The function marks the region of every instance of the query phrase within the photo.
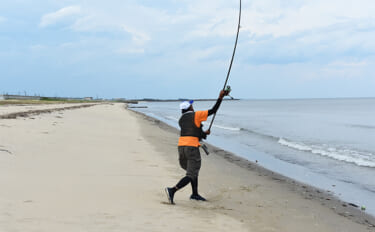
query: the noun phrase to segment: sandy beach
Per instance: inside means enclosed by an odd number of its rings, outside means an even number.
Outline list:
[[[201,194],[207,198],[209,202],[197,202],[189,200],[191,189],[189,185],[175,195],[175,205],[168,204],[164,191],[164,187],[173,185],[184,175],[184,171],[178,166],[177,147],[178,134],[176,130],[158,121],[126,109],[124,104],[99,104],[88,107],[79,107],[57,110],[65,105],[52,106],[56,110],[40,111],[20,117],[0,119],[0,231],[71,231],[258,231],[375,231],[374,218],[322,191],[281,176],[217,148],[210,146],[211,153],[208,157],[202,153],[202,165],[199,188]],[[6,111],[1,105],[0,117],[6,114],[45,109],[41,106],[30,109],[25,106],[7,106]]]

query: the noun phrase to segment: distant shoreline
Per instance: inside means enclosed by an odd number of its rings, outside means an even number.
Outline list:
[[[135,99],[130,101],[147,102],[178,102],[190,100],[199,101],[215,101],[218,99],[150,99],[147,98],[143,99]],[[232,99],[224,99],[224,101],[237,101],[242,99],[234,98]]]
[[[232,99],[226,98],[222,100],[227,101],[237,101],[241,100],[258,101],[297,101],[318,100],[357,100],[366,99],[371,100],[375,99],[375,97],[337,97],[327,98],[324,97],[320,98],[234,98]],[[209,98],[205,99],[205,98],[200,99],[200,98],[196,99],[192,98],[192,99],[185,98],[173,99],[160,99],[148,98],[145,98],[141,99],[127,99],[124,101],[129,102],[179,102],[188,100],[201,101],[215,101],[218,99],[214,98]]]

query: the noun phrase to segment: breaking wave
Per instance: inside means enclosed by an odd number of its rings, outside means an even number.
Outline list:
[[[170,120],[178,122],[179,119],[177,117],[173,116],[166,116],[165,118]]]
[[[217,125],[213,124],[213,128],[214,127],[226,130],[235,131],[239,131],[242,129],[240,128],[234,127],[230,127],[219,125]]]
[[[312,153],[342,161],[355,164],[359,166],[370,167],[375,167],[375,154],[368,152],[357,151],[349,149],[336,148],[326,145],[309,145],[299,142],[295,142],[287,140],[281,137],[278,141],[279,144],[298,150]]]
[[[241,128],[225,126],[221,125],[213,124],[213,127],[225,130],[234,131],[239,131],[243,129]],[[178,118],[174,116],[168,115],[169,116],[165,116],[164,118],[170,120],[177,122],[178,122],[179,118]],[[205,121],[207,122],[203,122],[203,125],[208,127],[210,122]],[[155,115],[152,116],[155,117]]]

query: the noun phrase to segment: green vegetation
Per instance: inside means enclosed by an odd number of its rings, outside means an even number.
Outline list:
[[[98,101],[79,100],[66,100],[58,99],[60,100],[54,99],[50,99],[46,98],[48,99],[34,100],[0,100],[0,105],[26,105],[45,104],[52,104],[71,103],[93,103]]]
[[[40,101],[44,102],[61,103],[85,103],[98,102],[100,101],[90,100],[76,99],[72,99],[56,98],[46,97],[42,97],[41,96]]]

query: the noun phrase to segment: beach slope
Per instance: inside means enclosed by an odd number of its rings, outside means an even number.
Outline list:
[[[176,145],[178,137],[175,131],[165,128],[158,122],[125,109],[124,104],[103,104],[90,107],[43,113],[35,116],[12,119],[0,119],[0,231],[164,231],[336,231],[371,231],[372,226],[356,223],[347,216],[340,216],[331,209],[290,190],[285,184],[241,167],[215,154],[203,158],[203,164],[200,181],[200,192],[210,201],[202,203],[189,200],[190,186],[177,193],[175,200],[176,205],[168,205],[163,188],[174,184],[185,174],[178,166]]]

